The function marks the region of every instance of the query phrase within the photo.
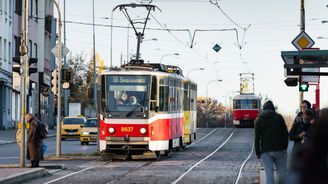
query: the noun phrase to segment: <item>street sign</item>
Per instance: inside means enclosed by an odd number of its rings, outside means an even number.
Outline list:
[[[220,45],[217,44],[216,43],[212,49],[216,52],[219,52],[221,49]]]
[[[70,51],[63,43],[62,46],[62,58],[64,58]],[[56,46],[50,51],[55,55],[53,56],[58,57],[57,51],[58,51],[59,44],[57,42]]]
[[[311,48],[315,43],[306,32],[305,33],[304,31],[300,33],[292,42],[292,43],[299,51],[303,51],[302,50],[307,48]]]

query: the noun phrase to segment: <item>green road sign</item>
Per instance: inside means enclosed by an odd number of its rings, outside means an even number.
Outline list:
[[[221,47],[217,44],[215,44],[213,48],[214,51],[219,52],[221,49]]]

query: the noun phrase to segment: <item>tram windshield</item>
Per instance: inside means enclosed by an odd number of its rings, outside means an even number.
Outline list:
[[[146,117],[146,113],[148,109],[149,83],[149,76],[144,76],[122,75],[117,75],[115,76],[111,75],[106,77],[105,91],[106,105],[106,111],[114,116],[116,111],[118,117],[125,118],[133,117],[134,118],[139,116],[142,117]]]
[[[234,100],[233,103],[233,108],[236,109],[259,109],[259,100],[255,99],[237,99],[239,100]]]

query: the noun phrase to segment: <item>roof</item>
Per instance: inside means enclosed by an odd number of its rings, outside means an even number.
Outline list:
[[[233,98],[234,100],[241,99],[256,99],[260,100],[262,98],[258,96],[253,94],[240,94],[242,95],[238,95]]]

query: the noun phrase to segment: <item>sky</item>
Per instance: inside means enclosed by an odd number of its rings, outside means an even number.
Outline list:
[[[206,0],[153,0],[152,4],[158,6],[161,11],[157,10],[150,17],[147,26],[149,28],[189,29],[192,34],[195,29],[208,30],[237,28],[241,50],[237,46],[237,39],[235,31],[204,31],[196,33],[193,48],[189,48],[191,42],[188,31],[145,30],[144,43],[141,44],[141,55],[144,60],[155,63],[174,64],[180,66],[187,75],[198,84],[198,96],[206,96],[206,89],[208,89],[208,97],[217,99],[224,104],[229,101],[229,97],[234,95],[233,91],[239,91],[239,73],[251,72],[255,74],[255,93],[269,97],[283,114],[295,113],[298,107],[299,96],[298,87],[287,87],[284,82],[285,78],[281,51],[295,51],[296,49],[290,42],[300,33],[300,0],[219,0],[218,4],[223,11]],[[96,51],[105,61],[105,65],[109,66],[112,57],[112,66],[119,66],[121,60],[126,61],[128,52],[130,56],[136,52],[136,37],[132,29],[122,28],[113,28],[112,51],[111,57],[111,29],[107,26],[111,24],[111,14],[113,14],[113,25],[127,27],[130,23],[119,9],[112,12],[113,8],[120,4],[137,3],[137,0],[95,0],[95,23],[100,25],[95,27],[96,45]],[[92,23],[92,0],[66,0],[66,44],[73,55],[83,53],[90,58],[92,47],[92,26],[79,24],[75,22]],[[305,30],[315,42],[314,47],[324,50],[328,50],[328,25],[320,22],[328,19],[328,0],[313,0],[305,2],[306,20]],[[321,77],[321,107],[328,107],[328,77]],[[146,18],[145,9],[132,9],[129,12],[132,19],[142,19]],[[315,87],[311,86],[309,92],[305,93],[305,98],[314,103],[314,93]],[[223,48],[217,53],[212,49],[216,43]],[[191,70],[200,67],[206,70]],[[327,39],[316,39],[320,36]],[[223,82],[212,82],[219,79]],[[179,52],[179,57],[173,54]],[[62,7],[64,0],[60,1]],[[243,28],[248,28],[245,32]]]

